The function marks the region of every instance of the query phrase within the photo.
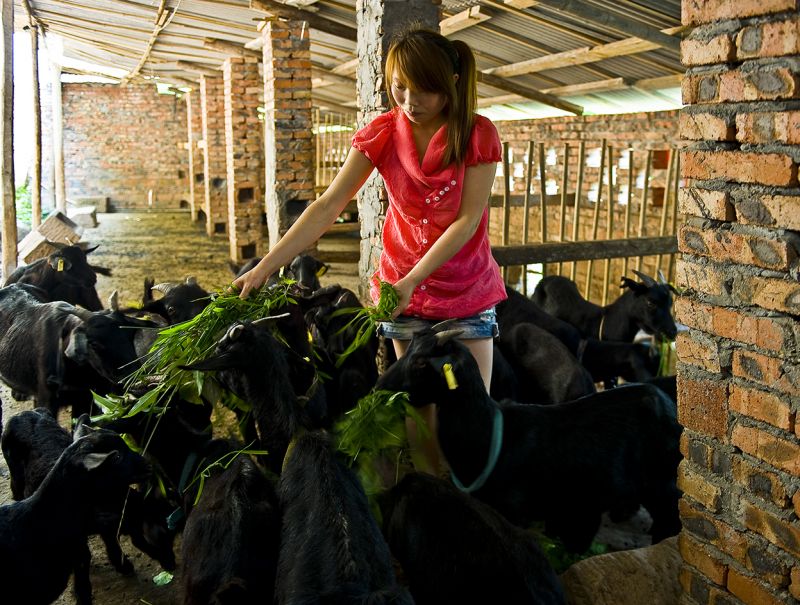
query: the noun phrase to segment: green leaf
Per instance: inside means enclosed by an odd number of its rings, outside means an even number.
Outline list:
[[[158,586],[164,586],[172,582],[174,575],[167,571],[162,571],[153,577],[153,582]]]

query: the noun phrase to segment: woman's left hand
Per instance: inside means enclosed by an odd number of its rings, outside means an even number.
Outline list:
[[[398,304],[392,315],[392,319],[397,318],[408,306],[410,302],[410,299],[417,285],[415,281],[407,276],[397,281],[393,286],[398,296]]]

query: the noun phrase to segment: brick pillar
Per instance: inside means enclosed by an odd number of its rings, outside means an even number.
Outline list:
[[[683,0],[683,24],[696,27],[682,44],[682,59],[688,69],[682,85],[685,106],[680,115],[680,134],[691,142],[682,155],[682,175],[686,182],[679,199],[685,221],[679,232],[678,286],[687,290],[676,302],[676,317],[691,329],[678,338],[678,417],[685,428],[679,484],[684,493],[681,505],[683,529],[679,542],[684,562],[680,577],[684,592],[682,604],[744,603],[748,605],[795,604],[800,597],[800,422],[797,415],[800,387],[800,328],[796,318],[800,313],[800,196],[797,177],[800,152],[800,18],[795,0]]]
[[[187,108],[187,124],[188,178],[190,201],[191,221],[205,220],[206,213],[204,207],[204,178],[203,171],[204,161],[202,148],[199,144],[202,140],[202,113],[200,105],[200,92],[192,92],[184,95]]]
[[[312,132],[311,95],[311,61],[309,31],[306,23],[298,21],[274,21],[268,22],[263,30],[264,98],[265,111],[264,140],[266,211],[270,247],[276,243],[315,196],[314,185],[314,153]]]
[[[225,148],[225,121],[224,82],[223,77],[210,77],[203,75],[200,80],[203,153],[204,207],[206,231],[209,236],[227,233],[227,172]]]
[[[386,53],[393,35],[413,22],[438,32],[440,17],[440,3],[436,0],[357,0],[356,17],[358,29],[357,51],[359,60],[357,74],[358,122],[359,128],[378,115],[388,110],[389,106],[384,87],[383,68]],[[381,234],[385,213],[384,206],[386,199],[381,178],[375,172],[360,191],[358,197],[359,216],[361,225],[361,240],[359,270],[361,281],[360,296],[368,298],[368,281],[377,268],[382,247]]]

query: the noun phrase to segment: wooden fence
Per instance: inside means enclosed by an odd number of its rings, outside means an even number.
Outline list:
[[[490,235],[495,258],[502,268],[507,283],[527,294],[544,274],[560,274],[575,279],[587,299],[604,305],[617,296],[621,276],[634,277],[632,269],[655,277],[660,270],[672,282],[677,244],[677,203],[679,184],[679,155],[676,149],[616,149],[604,140],[594,143],[581,141],[577,145],[530,141],[522,153],[503,144],[503,158],[493,190],[490,207]],[[321,116],[318,111],[315,115],[315,186],[319,194],[330,184],[345,159],[355,127],[355,114],[329,114]],[[358,262],[358,250],[335,260],[339,262]],[[355,205],[347,210],[355,214]]]

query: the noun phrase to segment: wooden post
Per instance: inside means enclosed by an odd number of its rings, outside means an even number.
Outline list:
[[[190,213],[190,220],[194,222],[198,219],[198,215],[195,197],[194,162],[194,144],[192,101],[192,92],[184,94],[187,112],[187,138],[188,160],[189,193]]]
[[[607,239],[613,239],[614,227],[614,212],[615,200],[613,186],[613,147],[608,146],[607,181],[607,185],[608,189],[607,194],[608,205],[607,226]],[[603,294],[601,303],[604,307],[608,302],[608,295],[611,270],[611,259],[608,258],[604,260]]]
[[[585,166],[585,141],[581,140],[579,144],[578,163],[578,170],[574,201],[572,241],[578,241],[579,235],[580,213],[581,199]],[[577,262],[573,262],[571,266],[570,275],[570,279],[575,281],[577,274]]]
[[[634,153],[633,149],[628,149],[628,172],[627,189],[625,215],[624,233],[623,237],[627,239],[630,235],[631,215],[632,192],[634,183],[633,178],[633,171]],[[626,256],[623,260],[623,264],[621,274],[622,278],[626,276],[628,268],[628,259]]]
[[[525,184],[525,192],[523,210],[522,243],[527,244],[529,240],[529,224],[530,200],[534,159],[534,154],[535,148],[533,140],[529,140],[527,152],[527,164]],[[527,296],[527,265],[522,265],[522,290],[524,295]]]
[[[659,228],[659,235],[665,235],[667,222],[667,217],[670,205],[670,196],[672,193],[672,180],[676,150],[670,149],[665,188],[664,200]],[[661,269],[662,257],[660,253],[656,258],[656,276]]]
[[[674,202],[672,220],[672,235],[677,235],[678,211],[678,194],[680,182],[680,155],[677,149],[675,151],[675,163],[673,175],[674,181],[673,186],[674,194]],[[675,253],[671,253],[669,260],[667,278],[670,283],[675,282]]]
[[[602,139],[601,146],[601,155],[598,180],[598,195],[595,206],[593,218],[591,237],[591,242],[597,239],[600,211],[602,195],[605,154],[607,144],[606,139]],[[584,298],[589,299],[591,289],[591,285],[593,277],[593,261],[589,260],[587,268],[587,273],[584,291]]]
[[[508,142],[503,142],[502,147],[503,157],[502,161],[503,173],[503,218],[502,241],[502,245],[508,245],[510,222],[510,179],[509,146]],[[503,278],[506,282],[508,275],[508,268],[503,266]]]
[[[560,207],[560,219],[559,242],[564,242],[565,234],[565,221],[566,207],[567,187],[568,189],[569,157],[570,147],[569,143],[564,143],[564,161],[562,177]],[[562,275],[562,263],[559,261],[557,274]]]
[[[638,236],[643,238],[646,234],[647,204],[649,193],[649,182],[652,164],[653,150],[649,149],[647,153],[644,180],[640,205],[639,226]],[[641,272],[643,260],[643,256],[637,257],[636,270]]]
[[[13,153],[13,46],[14,4],[13,0],[1,0],[0,15],[3,37],[2,48],[3,52],[2,75],[0,82],[0,90],[2,98],[2,114],[0,118],[0,126],[2,142],[2,154],[0,154],[0,171],[1,176],[0,187],[3,208],[2,219],[2,275],[4,280],[16,269],[17,257],[17,239]]]
[[[63,134],[63,119],[61,77],[61,66],[56,63],[52,63],[51,68],[52,85],[53,141],[55,188],[55,201],[56,209],[66,213],[66,193],[64,163]]]
[[[547,241],[548,232],[547,227],[548,218],[546,196],[547,198],[546,187],[546,169],[544,143],[540,143],[538,149],[538,161],[540,181],[540,205],[541,209],[540,226],[541,242],[544,243]],[[547,276],[547,268],[545,264],[542,264],[542,277]]]
[[[38,26],[32,22],[29,27],[31,42],[32,74],[33,131],[34,147],[33,172],[30,185],[31,195],[31,206],[32,212],[31,225],[34,230],[41,224],[42,216],[41,192],[42,170],[42,146],[41,113],[38,55]]]

